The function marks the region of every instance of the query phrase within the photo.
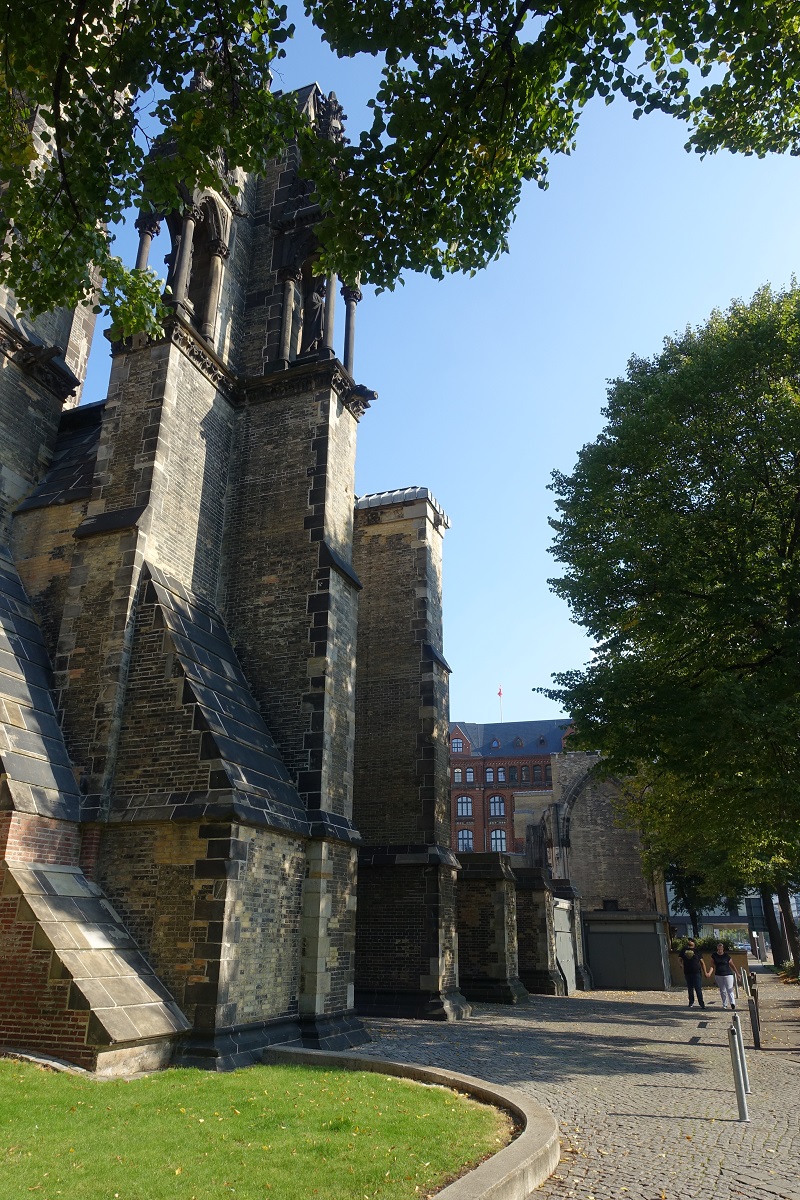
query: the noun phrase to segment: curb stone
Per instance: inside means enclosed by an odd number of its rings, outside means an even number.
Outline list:
[[[263,1061],[268,1064],[291,1063],[364,1071],[398,1076],[462,1091],[478,1099],[511,1112],[522,1126],[522,1132],[507,1146],[472,1170],[437,1193],[437,1200],[525,1200],[555,1171],[560,1159],[558,1126],[552,1114],[521,1091],[496,1085],[470,1076],[447,1070],[354,1055],[348,1052],[314,1050],[291,1046],[273,1046],[263,1052]]]

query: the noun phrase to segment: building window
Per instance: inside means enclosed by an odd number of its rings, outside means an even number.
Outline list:
[[[533,778],[534,782],[542,782],[542,769],[540,765],[534,765],[533,770]]]
[[[500,745],[499,741],[496,738],[492,740],[491,745],[491,749],[498,749]]]
[[[504,797],[496,795],[489,798],[489,814],[493,817],[501,817],[505,816],[505,806]]]
[[[552,769],[550,764],[547,764],[545,768],[545,783],[552,783]]]
[[[530,766],[521,766],[521,781],[524,783],[530,782]]]
[[[522,738],[518,737],[514,739],[513,744],[515,748],[523,748],[523,743]]]
[[[487,783],[494,782],[494,768],[486,768],[486,774],[485,778]]]
[[[474,783],[474,769],[470,767],[466,769],[466,783]]]
[[[499,767],[497,771],[497,778],[498,782],[505,782],[506,778],[505,767]]]
[[[457,830],[457,848],[459,852],[473,852],[473,834],[472,830],[466,829]]]
[[[453,753],[463,753],[463,740],[459,738],[453,738],[451,744],[451,749]]]
[[[518,769],[515,767],[511,767],[509,770],[509,783],[518,783]]]
[[[473,805],[472,798],[468,796],[463,795],[458,797],[456,802],[457,806],[457,817],[473,817]]]
[[[506,831],[502,829],[493,829],[490,834],[491,851],[495,851],[506,852]]]
[[[453,772],[453,777],[454,783],[462,783],[462,772],[461,768],[455,768]]]

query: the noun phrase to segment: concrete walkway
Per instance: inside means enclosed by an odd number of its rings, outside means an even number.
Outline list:
[[[358,1052],[452,1069],[524,1090],[554,1113],[561,1129],[562,1161],[555,1174],[535,1193],[537,1200],[694,1200],[701,1195],[716,1200],[800,1200],[800,1035],[795,1041],[790,1018],[779,1022],[776,1016],[795,995],[770,973],[763,973],[760,982],[766,1052],[747,1052],[752,1088],[749,1125],[738,1121],[726,1029],[730,1026],[714,987],[707,990],[707,1010],[687,1009],[684,992],[594,992],[563,999],[536,996],[522,1006],[476,1005],[474,1018],[449,1025],[386,1019],[367,1022],[374,1040]],[[771,1041],[769,1010],[773,1010],[773,1031],[781,1024],[780,1040]],[[743,1019],[747,1046],[752,1047],[747,1019]]]

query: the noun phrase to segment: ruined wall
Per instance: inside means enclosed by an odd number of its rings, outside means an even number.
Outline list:
[[[554,798],[558,798],[562,830],[568,838],[569,879],[580,897],[583,910],[600,909],[615,905],[622,910],[652,912],[656,907],[656,896],[652,881],[643,871],[640,840],[636,831],[627,828],[620,822],[614,802],[620,787],[614,780],[602,780],[590,772],[599,760],[597,756],[567,753],[554,756]]]

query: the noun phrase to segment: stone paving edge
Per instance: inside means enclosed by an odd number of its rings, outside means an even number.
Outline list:
[[[522,1126],[522,1131],[509,1145],[437,1193],[437,1200],[526,1200],[555,1171],[560,1159],[558,1124],[552,1114],[521,1091],[496,1085],[477,1078],[448,1070],[357,1055],[344,1051],[323,1051],[291,1046],[273,1046],[263,1052],[263,1061],[268,1064],[290,1063],[333,1067],[399,1076],[459,1090],[485,1102],[510,1111]]]

